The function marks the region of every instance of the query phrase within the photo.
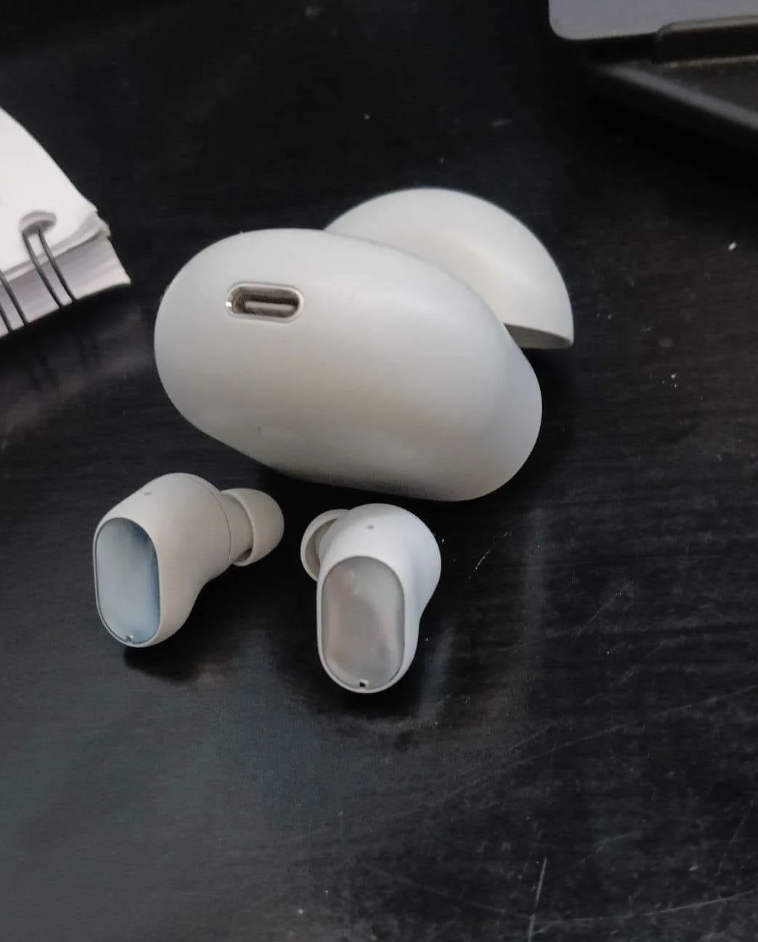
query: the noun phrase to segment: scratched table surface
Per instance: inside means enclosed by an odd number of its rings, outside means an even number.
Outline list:
[[[134,286],[80,305],[0,344],[0,932],[8,942],[259,942],[677,940],[754,940],[758,935],[758,634],[758,471],[758,193],[753,166],[740,155],[589,97],[566,56],[554,47],[542,5],[531,0],[419,0],[413,3],[283,0],[253,3],[189,1],[71,7],[47,18],[18,8],[0,36],[0,102],[45,144],[107,219]],[[461,505],[406,503],[429,523],[441,543],[444,576],[423,620],[419,654],[407,679],[386,695],[359,699],[340,692],[320,669],[315,642],[314,585],[298,566],[299,535],[316,512],[362,502],[366,496],[285,480],[204,437],[177,415],[160,388],[151,349],[152,326],[160,294],[181,264],[210,242],[246,228],[323,225],[356,202],[390,189],[432,184],[469,190],[510,209],[537,233],[558,261],[573,298],[578,342],[572,351],[532,356],[545,395],[544,425],[534,453],[516,480],[487,498]],[[288,532],[279,551],[252,569],[228,573],[206,588],[184,630],[154,651],[126,652],[100,626],[94,607],[89,541],[106,509],[156,475],[177,470],[199,473],[219,485],[267,488],[284,506]]]

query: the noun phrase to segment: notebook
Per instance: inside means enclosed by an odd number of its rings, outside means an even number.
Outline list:
[[[108,227],[98,214],[94,205],[84,198],[42,146],[6,112],[0,109],[0,337],[80,299],[116,286],[129,284],[130,280],[110,242]]]

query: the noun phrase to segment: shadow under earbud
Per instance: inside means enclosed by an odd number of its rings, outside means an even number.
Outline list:
[[[222,672],[233,662],[238,648],[237,641],[238,636],[232,629],[234,602],[234,596],[242,596],[239,591],[214,582],[204,589],[186,623],[177,633],[163,642],[146,648],[125,648],[123,657],[127,667],[178,684],[198,682],[202,677]],[[227,583],[229,579],[222,577],[216,582]]]
[[[175,636],[161,644],[143,649],[125,648],[123,652],[124,663],[127,668],[177,684],[184,684],[195,680],[199,672],[199,659],[197,650],[192,650],[192,645],[188,645],[186,639]]]
[[[474,741],[480,728],[520,729],[522,717],[528,713],[529,682],[534,673],[552,604],[550,599],[552,514],[548,507],[535,506],[526,489],[513,501],[509,484],[503,489],[477,501],[449,506],[435,504],[425,518],[434,531],[442,550],[442,579],[423,619],[418,655],[408,679],[421,684],[425,695],[435,694],[434,720],[448,728],[470,730]]]
[[[207,584],[201,591],[189,617],[180,630],[163,642],[146,648],[124,648],[123,658],[127,667],[176,684],[211,683],[222,678],[239,659],[242,646],[249,641],[250,633],[266,630],[277,617],[278,602],[283,589],[279,575],[280,563],[267,557],[248,569],[231,569]]]

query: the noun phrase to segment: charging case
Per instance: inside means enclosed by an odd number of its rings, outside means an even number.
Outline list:
[[[239,234],[208,247],[185,265],[169,286],[160,304],[155,331],[155,353],[160,378],[171,401],[187,420],[213,438],[288,476],[378,492],[447,501],[469,500],[491,492],[509,480],[525,462],[535,444],[541,421],[541,395],[535,374],[512,335],[481,296],[460,279],[427,260],[400,249],[335,232],[277,229]]]

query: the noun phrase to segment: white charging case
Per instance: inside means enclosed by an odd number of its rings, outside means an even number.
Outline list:
[[[186,419],[208,435],[278,471],[299,478],[391,494],[451,501],[472,499],[491,492],[509,480],[525,462],[535,444],[541,421],[541,396],[536,376],[517,343],[482,297],[460,279],[427,260],[392,247],[331,232],[278,229],[237,234],[200,252],[176,275],[160,303],[155,332],[155,352],[160,378],[170,399]]]

